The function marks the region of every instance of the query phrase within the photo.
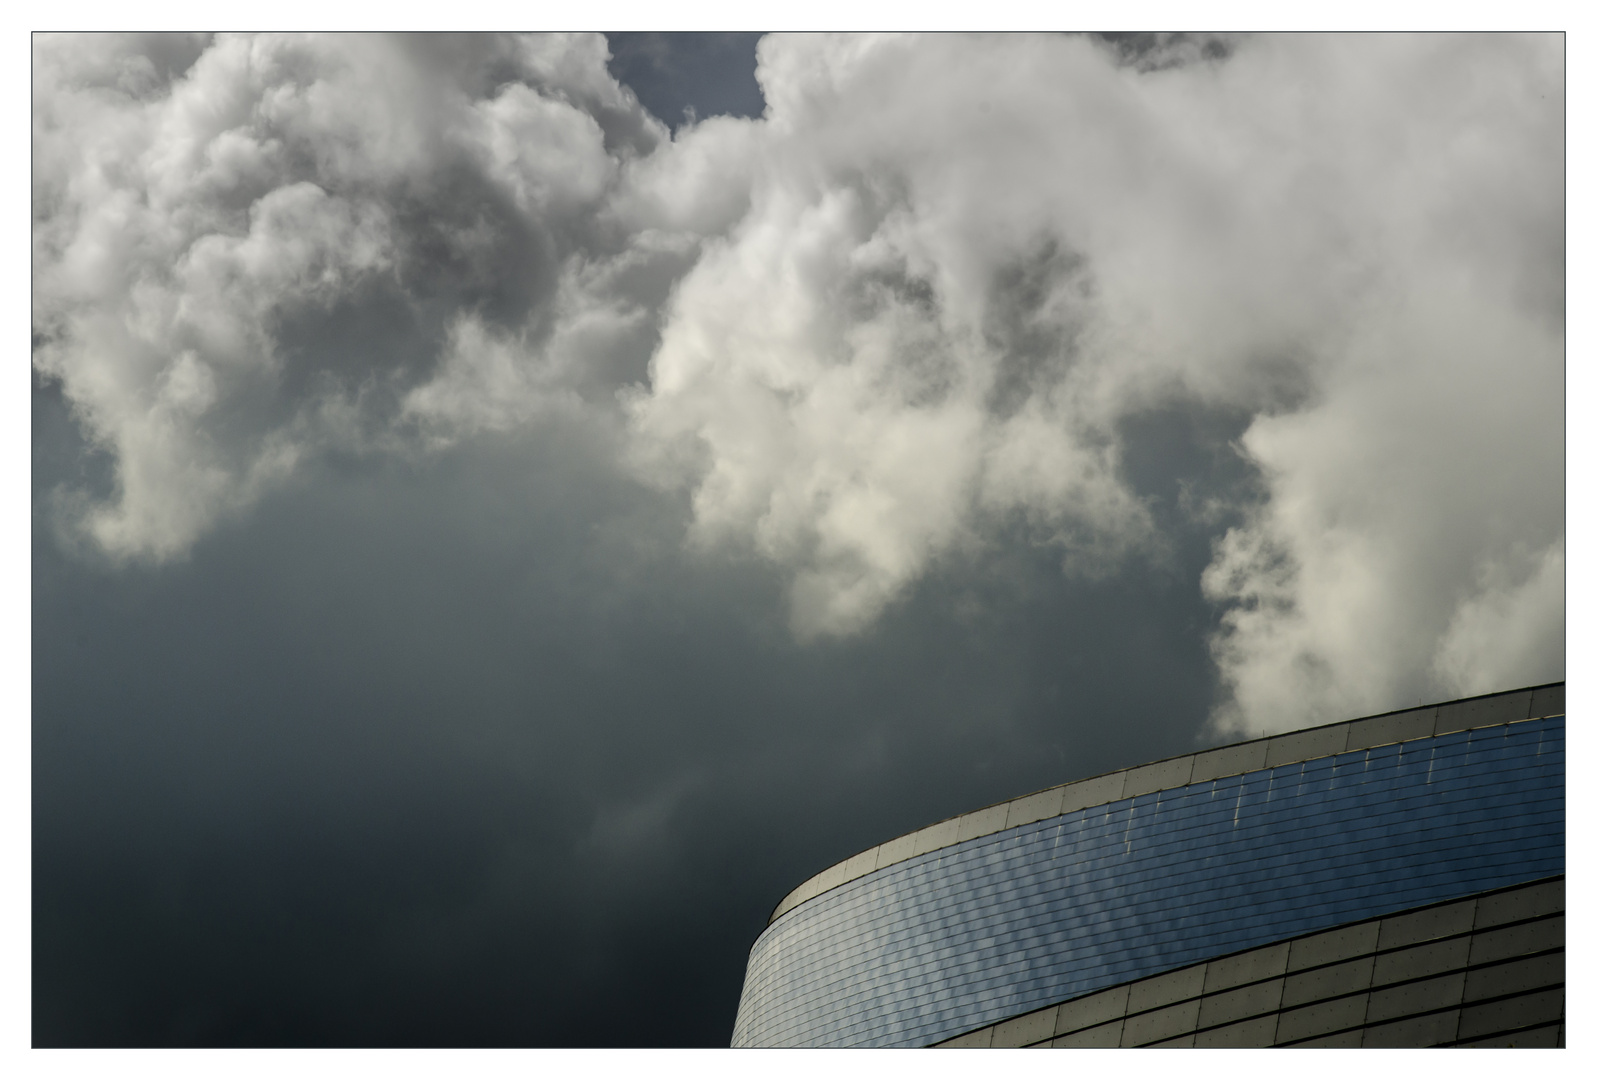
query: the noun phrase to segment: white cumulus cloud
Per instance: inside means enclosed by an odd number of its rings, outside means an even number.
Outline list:
[[[157,560],[180,555],[223,515],[246,509],[306,459],[330,446],[393,446],[412,429],[490,430],[535,414],[550,391],[548,343],[593,334],[593,304],[566,302],[561,272],[598,241],[594,218],[624,163],[666,134],[608,74],[603,38],[462,38],[263,35],[214,39],[37,37],[35,45],[34,367],[58,384],[89,437],[112,454],[115,491],[64,499],[79,525],[112,557]]]

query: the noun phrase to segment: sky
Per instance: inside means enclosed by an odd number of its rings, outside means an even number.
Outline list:
[[[813,37],[631,35],[546,37],[37,37],[33,39],[32,743],[33,1037],[37,1045],[720,1046],[729,1041],[747,952],[779,898],[813,872],[895,834],[1037,788],[1241,738],[1564,677],[1564,45],[1561,36]]]

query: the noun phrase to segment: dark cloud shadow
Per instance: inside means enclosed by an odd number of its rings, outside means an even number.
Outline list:
[[[943,564],[863,637],[801,646],[788,633],[782,581],[752,560],[685,553],[683,502],[643,490],[611,468],[601,432],[557,424],[536,434],[412,463],[355,459],[328,464],[198,544],[187,562],[120,573],[67,559],[36,524],[34,576],[34,1043],[42,1045],[726,1045],[748,950],[778,898],[812,872],[867,845],[987,801],[1193,747],[1213,690],[1193,572],[1137,566],[1120,579],[1083,585],[1060,574],[1057,554],[1013,536]],[[41,490],[75,459],[58,401],[41,392],[34,476]],[[1155,472],[1182,454],[1152,456]]]

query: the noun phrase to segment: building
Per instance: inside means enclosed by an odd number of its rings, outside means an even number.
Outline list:
[[[1317,1046],[1563,1045],[1564,687],[1559,683],[1359,719],[1188,754],[1055,787],[952,818],[869,849],[815,875],[782,900],[752,948],[733,1038],[733,1046]]]

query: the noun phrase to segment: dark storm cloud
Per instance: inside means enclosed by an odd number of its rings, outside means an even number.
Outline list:
[[[725,1044],[748,946],[785,890],[852,851],[978,804],[1217,740],[1214,727],[1277,728],[1561,675],[1562,53],[1544,38],[762,38],[753,97],[746,41],[672,37],[442,37],[41,38],[35,50],[34,789],[35,1041],[53,1043]]]
[[[809,872],[876,839],[1011,793],[1189,744],[1210,687],[1193,578],[1206,552],[1195,546],[1186,569],[1131,586],[1068,591],[1052,559],[1023,543],[1003,544],[982,566],[948,574],[887,616],[881,633],[854,645],[795,646],[781,614],[781,581],[754,563],[733,571],[679,551],[686,507],[597,471],[583,431],[557,428],[537,439],[445,454],[423,467],[332,473],[263,505],[247,527],[223,527],[179,569],[86,572],[39,545],[35,626],[36,1039],[39,1043],[725,1044],[748,946],[779,896]],[[1135,714],[1138,725],[1095,722]]]

